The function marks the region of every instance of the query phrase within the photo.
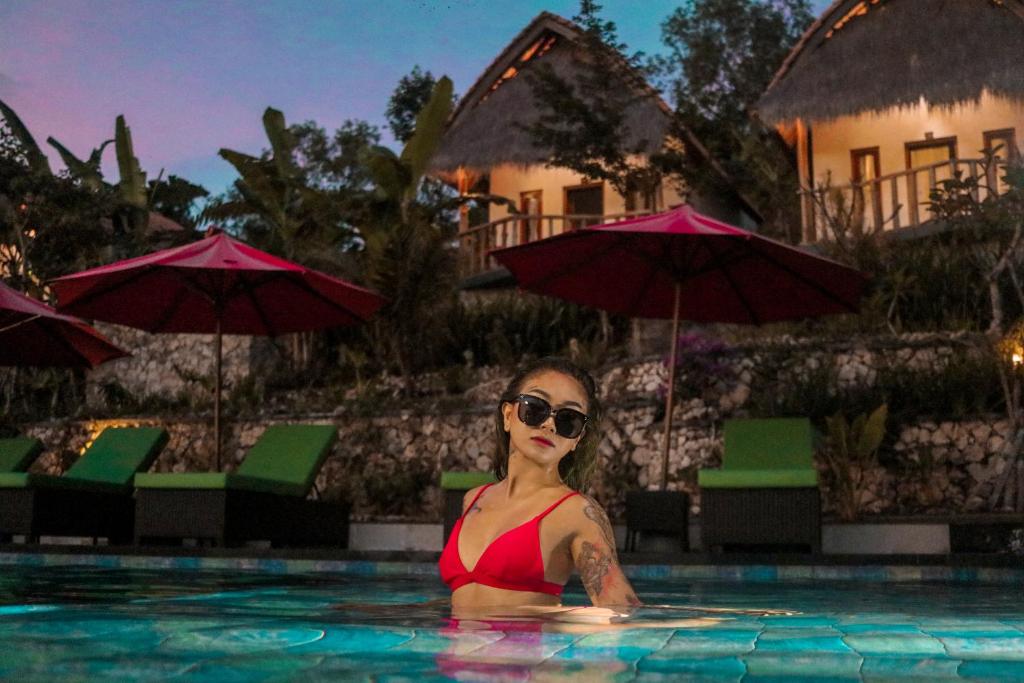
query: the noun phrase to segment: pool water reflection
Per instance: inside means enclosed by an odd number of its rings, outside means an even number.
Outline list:
[[[692,607],[689,611],[644,608],[638,616],[655,628],[564,632],[536,621],[457,622],[438,601],[448,595],[440,581],[427,577],[373,578],[323,574],[294,576],[262,573],[0,566],[0,677],[18,681],[137,680],[232,681],[335,680],[581,680],[594,681],[703,680],[726,681],[787,680],[802,677],[837,680],[1024,680],[1024,611],[1018,586],[939,583],[876,583],[860,581],[635,581],[645,602]],[[693,628],[659,628],[654,622],[698,618]],[[565,594],[567,603],[586,603],[577,583]],[[785,609],[793,614],[758,613]]]

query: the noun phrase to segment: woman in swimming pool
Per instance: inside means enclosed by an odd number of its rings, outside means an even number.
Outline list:
[[[462,518],[457,522],[439,561],[442,578],[451,587],[453,612],[510,608],[519,613],[559,613],[561,591],[575,568],[594,606],[617,608],[616,613],[641,603],[619,566],[612,527],[604,510],[591,498],[580,492],[595,467],[600,436],[601,409],[594,380],[586,371],[561,358],[546,358],[528,365],[514,377],[501,397],[496,414],[497,447],[495,469],[499,482],[471,490],[465,495]]]

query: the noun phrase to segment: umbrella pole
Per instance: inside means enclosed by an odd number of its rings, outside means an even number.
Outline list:
[[[215,380],[214,403],[214,430],[216,471],[221,472],[221,430],[220,419],[222,376],[222,342],[221,317],[218,312],[216,323],[215,342]]]
[[[664,421],[665,426],[663,444],[663,457],[661,479],[661,491],[667,488],[669,458],[671,443],[672,417],[673,411],[675,374],[677,355],[677,343],[679,327],[679,319],[681,288],[681,282],[675,282],[674,303],[668,385],[666,400],[666,411]]]

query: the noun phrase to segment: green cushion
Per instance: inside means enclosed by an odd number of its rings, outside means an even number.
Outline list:
[[[0,473],[0,489],[23,488],[40,488],[86,490],[102,492],[122,492],[126,490],[123,486],[110,483],[79,479],[67,476],[55,476],[51,475],[20,472],[22,473]]]
[[[7,472],[5,473],[0,473],[0,488],[27,488],[29,485],[29,474],[22,472]]]
[[[724,441],[723,470],[751,469],[756,470],[813,468],[813,443],[811,422],[805,418],[775,418],[770,419],[726,420],[724,426]]]
[[[268,492],[291,496],[304,497],[311,489],[317,474],[337,438],[336,428],[331,425],[277,425],[268,427],[249,451],[236,473],[179,473],[141,474],[136,477],[135,485],[140,488],[185,489],[239,489]]]
[[[144,473],[136,475],[135,484],[136,488],[155,489],[221,490],[228,489],[257,491],[287,495],[295,495],[291,487],[280,482],[244,476],[232,473],[211,473],[160,473],[150,474]]]
[[[475,471],[471,472],[455,471],[444,471],[441,477],[441,488],[452,490],[468,490],[485,484],[492,483],[496,481],[494,474],[490,472],[483,472]]]
[[[38,439],[27,437],[0,438],[0,473],[7,472],[19,472],[27,469],[43,450],[43,445]]]
[[[721,469],[699,470],[698,475],[698,483],[701,488],[784,488],[817,487],[818,483],[817,471],[813,469],[800,468],[798,469],[741,469],[735,470]]]
[[[266,429],[249,451],[237,471],[237,475],[278,482],[282,488],[281,492],[304,497],[311,489],[319,470],[337,439],[337,431],[333,425],[275,425]]]
[[[117,427],[105,429],[64,476],[69,479],[115,485],[122,487],[131,487],[136,473],[146,471],[157,457],[169,438],[165,429],[153,427]]]

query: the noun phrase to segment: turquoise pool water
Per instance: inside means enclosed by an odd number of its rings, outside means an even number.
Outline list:
[[[569,633],[541,631],[536,623],[453,624],[442,607],[414,605],[447,595],[434,577],[362,577],[333,574],[285,575],[238,571],[190,571],[0,566],[0,677],[16,681],[140,680],[205,681],[369,680],[421,682],[447,680],[510,681],[572,679],[591,681],[786,681],[800,678],[839,680],[1024,680],[1024,609],[1020,586],[931,582],[797,581],[738,582],[702,580],[636,581],[638,591],[647,602],[699,606],[688,613],[646,608],[639,617],[653,623],[687,616],[716,618],[695,628],[652,628]],[[578,585],[570,584],[566,603],[585,603]],[[788,610],[795,614],[759,614],[760,610]],[[737,612],[706,611],[702,608],[726,608]]]

